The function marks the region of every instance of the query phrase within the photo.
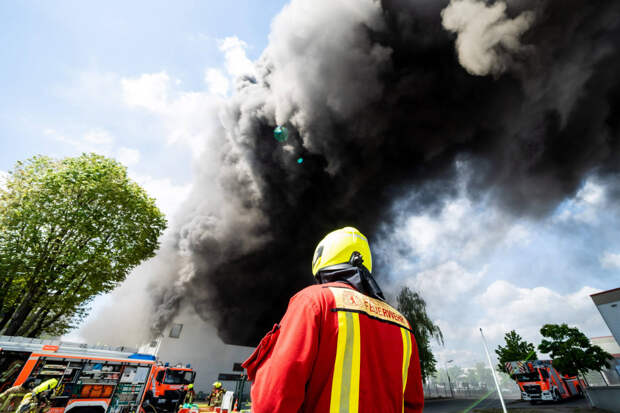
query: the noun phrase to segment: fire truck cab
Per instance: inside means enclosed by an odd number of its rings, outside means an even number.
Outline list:
[[[167,363],[153,366],[147,384],[147,389],[143,405],[143,411],[147,413],[158,412],[175,412],[180,404],[182,404],[189,385],[193,383],[195,378],[195,372],[191,369],[189,365],[183,367],[179,365],[171,368]]]
[[[533,404],[539,401],[558,401],[569,398],[583,395],[584,383],[575,376],[563,375],[554,368],[551,360],[536,360],[534,361],[515,361],[506,363],[506,367],[511,376],[517,383],[520,389],[523,400],[528,400]]]

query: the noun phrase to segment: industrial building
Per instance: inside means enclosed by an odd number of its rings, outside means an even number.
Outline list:
[[[590,339],[593,344],[597,345],[612,355],[614,359],[611,363],[610,368],[601,372],[605,379],[606,383],[616,385],[620,384],[620,345],[618,344],[620,341],[620,288],[613,289],[590,295],[593,301],[612,334],[612,336],[596,337]]]
[[[141,348],[142,351],[157,355],[158,359],[166,361],[173,365],[180,364],[185,365],[189,364],[196,371],[195,388],[197,393],[201,391],[209,394],[213,383],[217,380],[220,373],[233,373],[233,364],[245,361],[254,351],[253,347],[242,346],[225,344],[218,336],[215,327],[201,319],[192,308],[188,307],[181,311],[174,321],[165,331],[162,337]],[[222,381],[224,387],[228,390],[235,390],[235,383]]]
[[[616,343],[620,343],[620,288],[614,289],[597,293],[591,295],[592,300],[597,307],[601,315],[615,339]]]
[[[604,350],[611,354],[614,358],[610,363],[610,367],[600,372],[605,381],[606,386],[591,386],[586,389],[589,399],[593,407],[605,409],[611,412],[620,412],[620,408],[618,402],[620,399],[620,347],[618,344],[620,341],[620,288],[617,288],[590,295],[593,301],[612,334],[612,336],[598,337],[592,338],[591,342],[599,346]]]

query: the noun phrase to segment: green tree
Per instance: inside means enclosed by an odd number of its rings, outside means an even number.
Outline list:
[[[418,348],[420,359],[422,376],[423,380],[437,372],[436,364],[436,360],[431,350],[430,339],[434,338],[438,343],[443,344],[443,336],[439,327],[435,325],[429,317],[426,311],[426,303],[417,292],[411,290],[407,287],[403,287],[397,297],[397,309],[408,321],[412,328],[413,332]]]
[[[435,373],[434,378],[440,383],[448,383],[448,375],[453,386],[456,386],[457,382],[458,382],[460,377],[464,374],[464,370],[460,366],[454,365],[446,365],[444,366],[439,366],[439,372]]]
[[[541,352],[550,354],[553,361],[553,365],[560,373],[571,375],[584,374],[588,371],[599,371],[605,367],[609,367],[608,360],[614,358],[609,354],[598,346],[591,344],[589,340],[579,329],[570,327],[566,324],[545,324],[539,331],[544,338],[538,348]]]
[[[165,218],[145,191],[129,179],[125,168],[115,161],[96,154],[83,154],[82,156],[57,160],[41,155],[17,164],[0,190],[0,334],[34,337],[43,334],[58,335],[67,331],[87,313],[89,303],[96,295],[110,291],[125,278],[129,271],[145,259],[153,256],[166,223]]]
[[[528,360],[537,360],[538,358],[536,353],[534,344],[528,342],[522,339],[522,337],[513,330],[504,335],[506,344],[504,347],[500,346],[495,350],[499,362],[497,368],[500,371],[509,374],[509,373],[505,366],[505,362]]]

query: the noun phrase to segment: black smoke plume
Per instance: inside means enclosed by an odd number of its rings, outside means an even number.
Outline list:
[[[202,317],[215,323],[222,338],[229,343],[253,345],[283,314],[290,296],[313,281],[310,269],[313,249],[327,232],[346,225],[356,226],[373,241],[393,221],[390,210],[395,201],[403,202],[412,212],[433,206],[455,193],[456,174],[466,170],[469,197],[487,196],[515,215],[544,216],[566,197],[573,195],[587,177],[597,176],[612,184],[619,170],[620,86],[620,2],[596,0],[516,0],[507,2],[415,0],[293,0],[273,22],[269,45],[256,65],[256,75],[239,79],[237,92],[221,109],[219,131],[209,145],[200,176],[175,233],[176,263],[162,270],[162,277],[172,277],[173,282],[152,291],[158,310],[153,330],[164,328],[182,302],[190,302]],[[273,128],[284,124],[291,133],[286,143],[273,139]],[[388,264],[375,257],[378,281]]]

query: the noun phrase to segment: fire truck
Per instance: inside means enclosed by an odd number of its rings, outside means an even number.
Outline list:
[[[522,400],[529,400],[533,405],[538,401],[559,401],[569,398],[579,396],[583,396],[584,382],[575,376],[563,375],[554,368],[551,360],[536,360],[534,361],[515,361],[506,363],[506,369],[517,383],[521,392]]]
[[[188,365],[184,367],[177,365],[171,368],[167,363],[163,365],[160,364],[153,366],[147,384],[147,389],[144,400],[142,404],[142,412],[147,413],[176,412],[178,407],[183,401],[189,385],[193,383],[195,378],[195,373]]]
[[[157,362],[154,355],[138,353],[134,349],[123,347],[95,346],[49,340],[43,340],[18,337],[0,336],[0,393],[10,387],[22,384],[27,378],[33,378],[35,385],[52,378],[59,380],[49,399],[50,413],[134,413],[148,411],[148,413],[165,413],[174,412],[182,401],[188,384],[193,381],[195,374],[189,367],[168,367]],[[13,413],[23,397],[24,393],[12,395],[0,404],[0,413]]]

